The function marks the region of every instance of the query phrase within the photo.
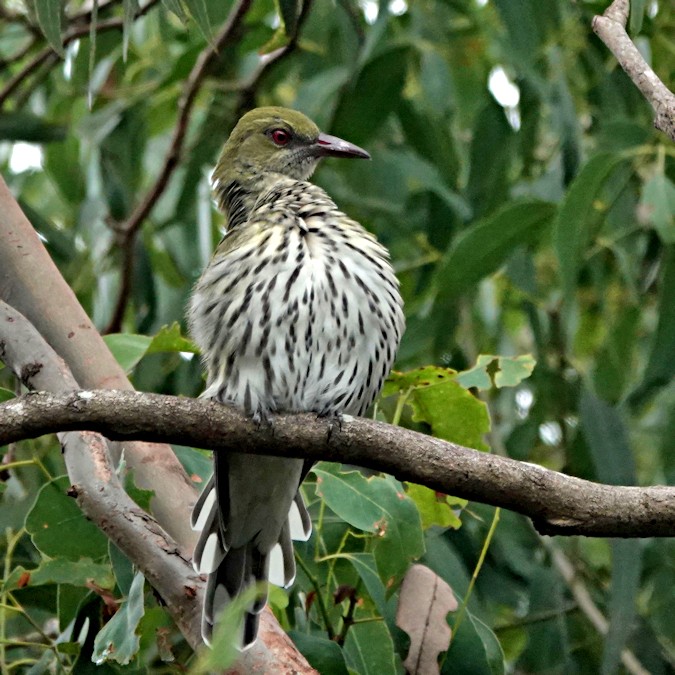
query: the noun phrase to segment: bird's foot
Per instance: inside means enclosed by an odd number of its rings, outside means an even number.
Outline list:
[[[270,411],[261,409],[258,409],[250,415],[252,421],[256,426],[259,431],[263,426],[269,428],[273,434],[274,430],[274,426],[273,419],[271,416]]]
[[[317,415],[317,419],[327,419],[328,423],[327,434],[327,442],[330,442],[334,432],[337,431],[341,433],[345,419],[341,412],[331,411],[324,411]]]

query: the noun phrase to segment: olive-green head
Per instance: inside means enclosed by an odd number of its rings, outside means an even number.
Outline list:
[[[310,177],[321,157],[330,156],[353,158],[370,158],[369,154],[364,150],[352,144],[321,132],[314,122],[300,112],[280,107],[261,107],[246,113],[237,123],[223,149],[214,171],[214,183],[222,185],[234,180],[241,182],[255,179],[264,174],[277,173],[299,180],[305,180]]]

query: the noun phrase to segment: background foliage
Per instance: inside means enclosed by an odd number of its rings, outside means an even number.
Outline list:
[[[180,160],[141,228],[130,232],[124,227],[159,175],[175,129],[186,81],[199,55],[224,23],[231,1],[193,0],[140,3],[101,0],[95,14],[87,3],[9,0],[0,9],[1,170],[62,271],[101,330],[127,335],[108,338],[138,389],[195,396],[202,386],[199,366],[173,322],[182,321],[187,295],[219,237],[219,218],[210,199],[208,176],[217,152],[240,113],[252,105],[281,104],[305,111],[325,130],[367,147],[373,162],[326,161],[315,176],[342,208],[373,231],[390,248],[404,294],[408,327],[394,375],[375,414],[459,442],[598,481],[638,485],[674,483],[675,255],[675,151],[651,126],[651,110],[590,30],[591,16],[604,10],[605,2],[558,0],[418,0],[313,2],[299,16],[293,0],[256,0],[195,88]],[[442,664],[445,673],[672,672],[675,665],[675,541],[543,539],[518,515],[502,513],[456,638]],[[192,654],[132,566],[80,514],[64,493],[63,464],[54,439],[3,449],[14,468],[1,474],[4,574],[0,592],[0,661],[4,672],[180,672]],[[394,622],[399,581],[411,560],[419,559],[448,582],[462,602],[494,516],[494,508],[452,500],[396,480],[319,466],[304,489],[312,507],[316,533],[299,551],[299,578],[290,593],[275,589],[270,601],[302,652],[324,673],[401,673],[408,640]],[[665,82],[673,82],[675,7],[662,0],[634,2],[630,26],[635,41]],[[209,469],[206,454],[180,447],[176,451],[197,483]],[[16,386],[0,371],[3,398]],[[608,619],[605,629],[592,618],[593,605]],[[135,490],[137,502],[147,505],[148,495]],[[624,656],[628,648],[644,671]]]

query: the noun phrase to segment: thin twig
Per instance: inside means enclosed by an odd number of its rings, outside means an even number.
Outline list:
[[[654,126],[675,141],[675,95],[665,85],[647,63],[625,30],[630,8],[629,0],[614,0],[601,16],[596,15],[592,22],[593,30],[614,55],[621,66],[653,108],[655,112]]]

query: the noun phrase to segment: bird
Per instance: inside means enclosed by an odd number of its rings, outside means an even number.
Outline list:
[[[321,158],[370,159],[370,155],[359,146],[322,132],[304,113],[281,107],[259,107],[241,116],[224,145],[212,175],[214,200],[225,218],[225,233],[192,292],[187,316],[191,334],[200,349],[206,373],[206,387],[201,397],[236,407],[259,424],[269,423],[275,413],[311,412],[338,422],[345,416],[363,416],[378,394],[394,362],[404,328],[403,301],[387,249],[359,223],[345,215],[323,189],[308,181]],[[215,621],[224,606],[252,585],[259,589],[245,613],[238,645],[243,650],[255,643],[261,611],[267,602],[267,581],[288,588],[296,575],[292,540],[308,540],[313,525],[298,488],[313,463],[297,459],[229,452],[214,452],[214,472],[195,504],[190,524],[200,532],[192,559],[196,572],[208,575],[202,615],[202,636],[210,645]]]

